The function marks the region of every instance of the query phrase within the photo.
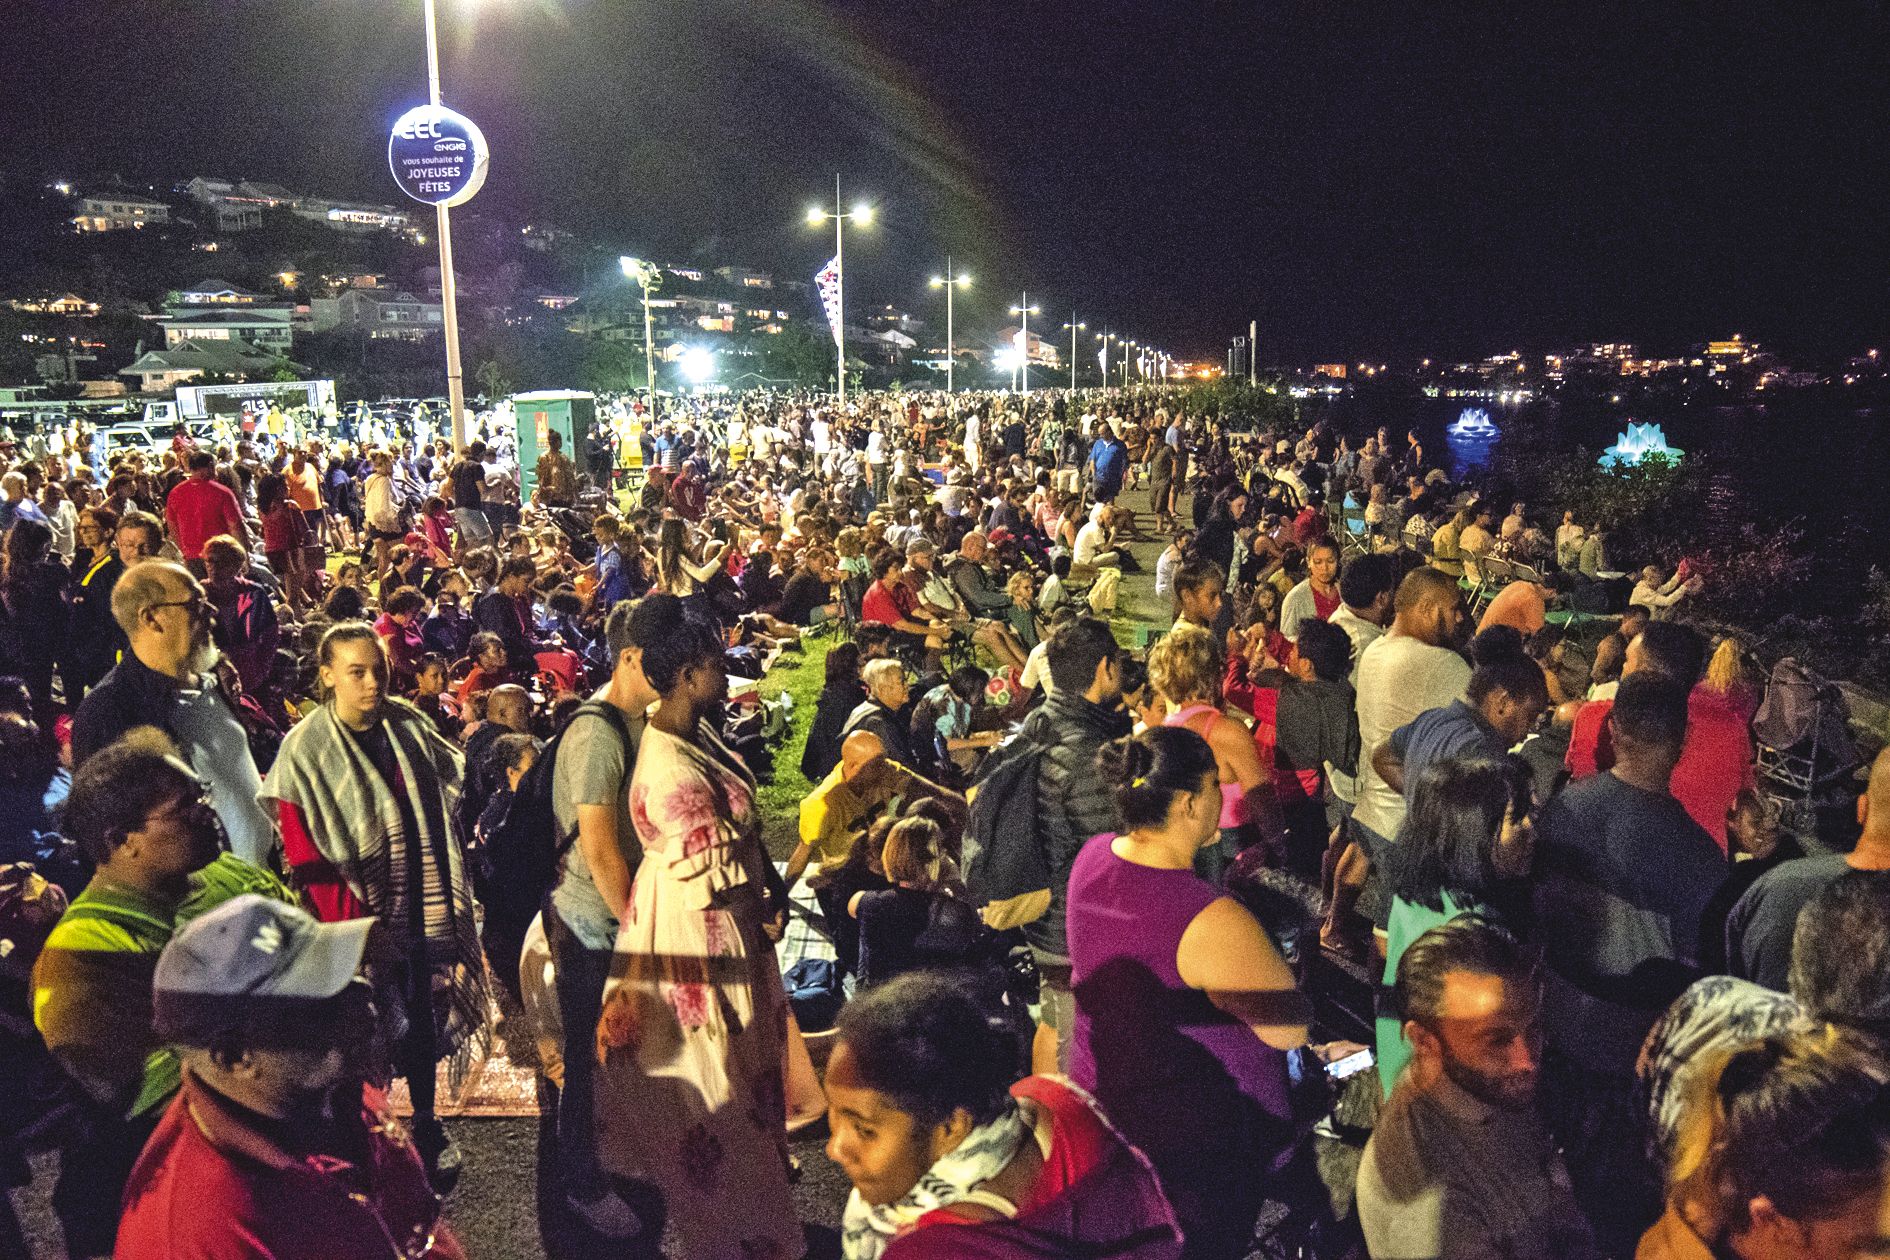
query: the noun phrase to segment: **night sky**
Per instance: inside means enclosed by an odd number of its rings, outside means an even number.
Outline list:
[[[473,208],[564,224],[636,253],[812,275],[832,246],[802,219],[841,171],[848,191],[879,206],[881,226],[848,237],[849,304],[868,296],[928,313],[938,301],[923,285],[949,250],[979,281],[959,312],[972,325],[1028,290],[1054,326],[1071,311],[1186,355],[1215,357],[1257,317],[1265,362],[1461,356],[1589,339],[1631,339],[1655,351],[1734,332],[1809,353],[1857,348],[1885,332],[1890,259],[1890,18],[1883,4],[1635,3],[1532,4],[1182,3],[1177,0],[981,3],[897,0],[441,0],[447,101],[479,120],[493,144],[492,176]],[[425,94],[418,0],[12,0],[0,32],[0,164],[13,170],[173,181],[196,173],[265,179],[328,195],[398,200],[384,165],[386,123]]]

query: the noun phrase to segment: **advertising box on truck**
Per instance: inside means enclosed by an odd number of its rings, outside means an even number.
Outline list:
[[[306,408],[321,414],[331,413],[335,406],[335,387],[333,380],[270,382],[200,386],[181,385],[177,387],[177,407],[184,420],[208,419],[218,416],[240,417],[243,413],[262,414],[273,408],[286,411],[295,408]]]

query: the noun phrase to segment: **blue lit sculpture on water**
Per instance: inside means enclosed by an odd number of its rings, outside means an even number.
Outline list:
[[[1459,476],[1470,469],[1487,465],[1502,431],[1492,421],[1488,410],[1478,407],[1466,407],[1461,412],[1458,419],[1445,428],[1446,444],[1451,452],[1455,466],[1452,471]]]
[[[1447,427],[1446,433],[1452,438],[1471,440],[1493,440],[1500,436],[1500,429],[1493,423],[1487,410],[1476,407],[1466,407],[1461,412],[1457,421]]]
[[[1617,441],[1600,456],[1598,462],[1602,467],[1621,467],[1637,465],[1650,456],[1669,462],[1677,462],[1684,452],[1667,444],[1662,427],[1659,423],[1641,424],[1630,422]]]

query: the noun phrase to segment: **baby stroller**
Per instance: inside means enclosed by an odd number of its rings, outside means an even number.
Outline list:
[[[1763,794],[1779,804],[1781,821],[1793,830],[1812,831],[1819,808],[1848,805],[1852,795],[1848,780],[1861,761],[1848,727],[1849,709],[1838,687],[1787,656],[1774,666],[1752,725],[1757,754],[1756,767]]]

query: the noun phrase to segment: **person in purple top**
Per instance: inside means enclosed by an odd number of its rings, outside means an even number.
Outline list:
[[[1096,759],[1102,777],[1112,784],[1122,832],[1092,838],[1076,859],[1069,883],[1068,934],[1076,1008],[1069,1075],[1094,1095],[1127,1139],[1150,1157],[1182,1224],[1189,1257],[1242,1255],[1263,1201],[1299,1148],[1292,1117],[1287,1052],[1305,1044],[1311,1011],[1288,965],[1262,925],[1247,909],[1192,873],[1195,853],[1217,838],[1221,801],[1215,756],[1201,736],[1183,727],[1165,727],[1106,744]]]

